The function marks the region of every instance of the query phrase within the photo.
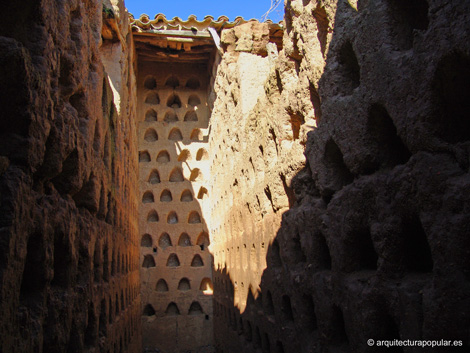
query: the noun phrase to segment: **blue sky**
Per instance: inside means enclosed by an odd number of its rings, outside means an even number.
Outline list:
[[[168,0],[164,1],[158,0],[124,0],[128,10],[137,18],[144,12],[152,18],[158,13],[163,13],[170,19],[176,16],[186,19],[192,14],[196,15],[198,19],[202,20],[206,15],[210,15],[217,19],[221,15],[227,16],[230,20],[234,20],[236,16],[241,16],[247,19],[255,18],[259,20],[264,13],[270,8],[271,0],[182,0]],[[271,14],[270,19],[276,22],[282,20],[283,14],[283,3]]]

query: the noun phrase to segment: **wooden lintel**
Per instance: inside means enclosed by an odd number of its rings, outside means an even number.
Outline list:
[[[166,36],[177,37],[198,38],[211,38],[209,32],[205,31],[200,31],[180,30],[148,30],[144,32],[136,32],[132,35],[137,36]]]

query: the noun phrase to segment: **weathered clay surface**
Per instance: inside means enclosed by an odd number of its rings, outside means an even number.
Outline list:
[[[121,12],[121,20],[111,7],[103,8],[101,1],[30,1],[5,3],[2,8],[8,14],[0,26],[0,105],[2,109],[0,127],[0,173],[1,219],[0,268],[0,352],[139,352],[141,348],[140,326],[139,255],[137,227],[136,150],[135,126],[130,122],[135,116],[134,102],[128,98],[132,86],[131,52],[123,47],[132,40],[124,30],[121,34],[128,42],[101,41],[102,17],[112,17],[117,24],[124,22],[122,28],[127,30],[127,15]],[[111,45],[123,58],[118,70],[103,66],[102,57]],[[121,83],[121,92],[115,92],[117,80]],[[114,1],[118,7],[123,8],[122,2]]]
[[[254,108],[251,129],[240,116],[232,123],[224,123],[226,131],[219,149],[214,150],[232,175],[216,175],[222,202],[215,201],[217,223],[213,230],[216,268],[218,272],[215,281],[216,343],[222,352],[347,352],[376,352],[380,348],[367,346],[367,339],[392,339],[463,340],[464,348],[434,348],[433,351],[465,351],[469,349],[468,332],[470,326],[469,241],[469,109],[469,4],[441,1],[307,1],[286,1],[286,31],[282,50],[273,66],[280,69],[276,86],[266,81],[266,102],[262,97]],[[299,120],[316,117],[318,127],[308,134],[306,142],[307,167],[292,178],[296,204],[283,214],[281,226],[276,235],[270,234],[263,221],[256,223],[253,219],[270,217],[271,232],[276,231],[277,220],[286,205],[283,189],[271,185],[295,159],[293,148],[283,150],[283,145],[266,144],[270,123],[277,137],[285,139],[287,128],[275,129],[283,120],[283,113],[265,114],[281,107]],[[219,80],[226,76],[225,97],[239,96],[234,65],[232,71],[226,53]],[[272,210],[261,212],[250,202],[257,195],[263,208],[263,188],[267,185],[272,196]],[[224,98],[222,108],[214,107],[228,120],[237,109],[230,99]],[[264,253],[258,253],[258,242],[268,245],[265,271],[257,274],[264,266]],[[250,170],[240,162],[243,158],[262,162]],[[261,277],[259,292],[250,297],[247,286],[256,284]],[[262,144],[265,156],[260,158],[256,144]],[[405,352],[421,351],[423,348],[404,348]],[[261,179],[256,173],[267,179],[257,188]],[[238,155],[230,151],[230,147],[239,149]],[[251,255],[244,246],[255,249]],[[299,139],[305,126],[301,124]],[[278,160],[284,153],[287,159]]]

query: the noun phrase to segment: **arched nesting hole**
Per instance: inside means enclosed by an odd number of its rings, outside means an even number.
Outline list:
[[[284,347],[282,342],[278,341],[276,341],[275,353],[285,353]]]
[[[203,252],[210,244],[210,242],[208,234],[205,232],[201,232],[197,239],[197,241],[196,243],[201,249]]]
[[[159,279],[159,280],[156,285],[156,291],[159,292],[168,292],[169,290],[169,288],[167,282],[163,279]]]
[[[177,168],[174,168],[170,174],[169,181],[172,182],[182,182],[184,181],[184,177],[182,172],[180,168],[176,167]]]
[[[192,245],[191,242],[189,235],[186,233],[182,233],[178,241],[178,246],[184,247],[188,247]]]
[[[348,338],[346,333],[344,317],[342,310],[338,306],[334,305],[332,309],[331,316],[331,325],[332,333],[330,336],[330,341],[334,344],[339,345],[343,343],[348,343]]]
[[[157,93],[153,92],[151,92],[146,96],[145,103],[149,104],[153,104],[157,105],[160,104],[160,99]]]
[[[202,291],[203,291],[204,294],[208,295],[213,293],[213,287],[211,279],[207,278],[203,278],[203,279],[201,282],[199,290]]]
[[[156,312],[155,311],[152,305],[150,304],[148,304],[144,307],[143,312],[143,316],[151,316],[155,315]]]
[[[190,224],[194,224],[201,223],[201,218],[198,212],[196,211],[191,211],[188,217],[188,223]]]
[[[259,327],[256,326],[253,338],[253,347],[256,349],[260,348],[261,344],[261,336],[260,332]]]
[[[266,333],[264,333],[262,339],[262,352],[265,353],[271,353],[271,348],[269,335]]]
[[[190,315],[199,315],[203,314],[203,311],[201,305],[196,301],[194,301],[190,306],[188,313]]]
[[[274,240],[271,246],[270,262],[271,263],[267,265],[271,265],[274,267],[281,267],[282,265],[282,263],[280,253],[280,249],[279,244],[277,240]]]
[[[316,316],[314,303],[311,295],[304,295],[302,298],[302,311],[303,311],[305,315],[301,318],[303,318],[302,326],[306,328],[307,330],[311,332],[317,328],[317,320]]]
[[[191,289],[190,281],[186,278],[182,278],[179,282],[178,286],[178,290],[183,291],[187,291]]]
[[[244,333],[245,337],[248,342],[252,342],[252,327],[250,322],[249,321],[245,321],[244,328]]]
[[[192,89],[198,89],[200,86],[200,82],[197,78],[193,77],[189,79],[188,80],[186,83],[186,87]]]
[[[313,83],[309,82],[310,99],[312,103],[314,110],[315,118],[316,120],[320,120],[322,115],[321,102],[318,92]]]
[[[395,35],[394,39],[398,46],[398,49],[405,50],[411,49],[413,45],[414,30],[427,30],[429,24],[428,13],[428,4],[426,0],[410,0],[406,1],[394,0],[389,0],[390,8],[390,17],[392,17],[394,21],[392,30]]]
[[[146,151],[140,151],[139,154],[139,162],[149,162],[151,161],[150,154]]]
[[[147,130],[144,136],[144,140],[148,142],[154,142],[158,140],[158,135],[156,131],[152,128],[151,128]]]
[[[180,200],[182,202],[189,202],[193,201],[193,196],[191,191],[189,190],[184,190],[181,195]]]
[[[204,187],[200,187],[197,197],[199,199],[203,199],[208,196],[208,190]]]
[[[167,123],[171,123],[178,122],[179,120],[178,115],[173,111],[167,111],[163,120]]]
[[[165,84],[165,86],[166,86],[174,88],[179,87],[179,81],[177,77],[173,76],[172,76],[168,78]]]
[[[173,316],[180,315],[180,312],[177,305],[173,302],[171,302],[167,307],[165,314],[168,316]]]
[[[150,234],[144,234],[141,239],[141,247],[152,247],[153,242]]]
[[[167,101],[167,106],[171,108],[178,109],[176,108],[181,108],[181,101],[178,95],[174,94],[170,95],[170,96]]]
[[[173,200],[172,195],[172,194],[169,189],[164,189],[166,190],[163,190],[160,196],[160,202],[171,202]]]
[[[42,291],[46,285],[47,279],[46,264],[45,266],[46,257],[44,235],[38,232],[30,235],[28,239],[25,266],[23,272],[20,294],[22,298],[27,297],[34,293],[38,293]],[[99,282],[99,256],[100,250],[98,245],[94,255],[95,269],[94,267],[95,275],[95,280]]]
[[[208,152],[203,148],[201,148],[197,151],[196,158],[197,161],[206,160],[208,159]]]
[[[199,129],[193,129],[190,135],[190,140],[193,141],[203,141],[203,134],[201,130]]]
[[[292,136],[294,140],[295,140],[299,139],[301,126],[305,123],[305,120],[303,115],[297,112],[290,111],[289,114],[292,131]]]
[[[161,182],[159,172],[157,170],[153,170],[150,174],[148,180],[149,183],[152,184],[157,184]]]
[[[376,270],[377,266],[378,256],[375,250],[370,231],[368,228],[357,230],[351,233],[352,237],[350,244],[351,248],[351,256],[355,261],[355,268],[352,270]]]
[[[173,211],[169,213],[167,217],[167,223],[170,224],[177,224],[178,222],[178,217],[176,213],[176,212]]]
[[[184,119],[184,121],[187,122],[196,122],[198,121],[198,117],[196,112],[194,111],[189,111],[185,114]]]
[[[146,191],[148,192],[145,192],[142,198],[142,202],[145,203],[153,203],[154,201],[154,196],[152,192],[150,191]]]
[[[437,134],[444,140],[451,143],[456,143],[470,140],[470,57],[461,53],[456,52],[444,57],[439,63],[433,81],[433,93],[436,110],[433,125],[437,127]]]
[[[317,264],[318,268],[323,270],[327,270],[331,269],[331,258],[330,251],[325,238],[322,233],[318,233],[314,238],[314,249],[316,249],[315,254],[315,261]]]
[[[160,237],[158,243],[159,247],[161,247],[164,251],[167,247],[171,247],[172,246],[172,242],[170,237],[168,233],[162,233]]]
[[[378,169],[385,168],[392,168],[397,165],[406,163],[411,156],[410,152],[397,134],[397,131],[395,126],[385,107],[379,104],[373,104],[369,111],[367,122],[367,129],[368,135],[371,140],[372,148],[369,148],[376,157],[374,161],[373,159],[366,168],[366,172],[372,172]]]
[[[165,164],[166,163],[170,162],[170,157],[169,153],[165,150],[161,151],[160,151],[156,159],[157,163]]]
[[[426,235],[419,217],[416,216],[405,221],[403,225],[403,233],[401,238],[403,243],[403,249],[402,253],[404,258],[404,264],[407,271],[412,272],[431,272],[433,269],[433,262],[431,250]]]
[[[325,165],[328,169],[330,171],[329,175],[330,179],[329,184],[324,188],[323,193],[324,198],[328,201],[330,200],[334,192],[338,191],[344,186],[352,182],[354,178],[344,162],[343,155],[341,151],[333,139],[329,139],[325,146],[325,150],[323,160]]]
[[[144,82],[144,87],[149,90],[152,90],[156,88],[157,86],[156,79],[153,77],[147,77]]]
[[[203,261],[200,255],[196,254],[193,258],[191,263],[191,267],[203,267],[204,265]]]
[[[190,177],[190,181],[194,182],[195,181],[201,181],[202,179],[202,173],[199,168],[194,168],[191,172]]]
[[[145,121],[148,122],[156,122],[157,120],[157,112],[153,109],[148,109],[145,116]]]
[[[145,255],[144,258],[142,266],[144,268],[148,268],[155,267],[156,265],[154,258],[152,255]]]
[[[284,320],[287,321],[293,321],[294,319],[290,298],[289,296],[285,295],[282,296],[281,306],[281,310],[283,317]]]
[[[265,298],[264,309],[266,314],[269,315],[275,315],[273,302],[272,296],[270,291],[268,290]]]
[[[171,253],[167,260],[166,266],[169,267],[178,267],[180,266],[180,262],[178,257],[175,253]]]
[[[191,157],[190,151],[186,149],[185,149],[181,151],[178,157],[178,161],[183,162],[184,162],[188,161]]]
[[[342,45],[339,51],[339,55],[338,59],[339,63],[339,74],[343,77],[338,87],[343,94],[348,95],[352,94],[353,90],[360,85],[360,67],[355,53],[351,42],[348,41]]]
[[[182,141],[183,139],[183,137],[181,132],[178,128],[174,128],[170,131],[168,139],[174,141]]]
[[[201,101],[197,95],[190,95],[190,97],[188,99],[188,103],[190,106],[195,107],[200,104],[201,104]]]

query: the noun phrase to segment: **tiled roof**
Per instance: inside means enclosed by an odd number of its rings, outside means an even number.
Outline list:
[[[230,22],[228,17],[224,16],[220,16],[216,21],[213,16],[205,16],[202,21],[198,21],[196,16],[190,15],[186,21],[176,16],[170,20],[166,18],[166,16],[162,14],[158,14],[151,20],[149,16],[145,14],[143,14],[136,20],[131,13],[130,18],[132,31],[137,32],[145,32],[151,30],[190,30],[195,28],[199,31],[205,30],[209,27],[216,29],[217,31],[223,28],[231,28],[252,21],[258,21],[255,19],[246,20],[242,17],[236,17],[234,21]],[[281,24],[275,24],[270,19],[265,22],[270,24],[274,27],[282,28]]]

